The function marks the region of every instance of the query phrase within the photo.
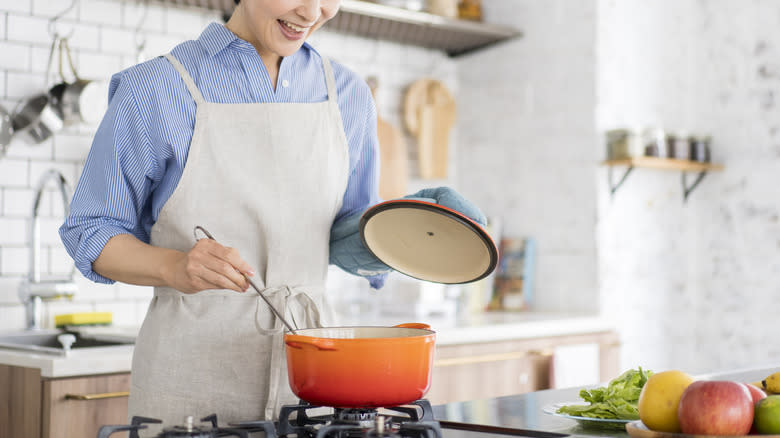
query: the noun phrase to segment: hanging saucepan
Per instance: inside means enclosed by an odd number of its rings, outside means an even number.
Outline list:
[[[50,93],[61,112],[66,125],[81,123],[93,124],[99,122],[105,112],[107,104],[106,100],[107,90],[105,82],[89,80],[80,78],[73,63],[67,39],[63,38],[60,42],[60,75],[63,79],[63,82],[51,88]],[[63,50],[66,56],[71,70],[75,80],[69,83],[65,80],[62,67]]]
[[[42,143],[63,127],[64,123],[61,112],[53,97],[50,93],[42,93],[34,96],[21,103],[14,111],[11,119],[14,136],[19,136],[26,142],[33,145]],[[55,35],[50,50],[45,79],[45,84],[48,84],[55,50],[60,42],[59,36]]]
[[[15,111],[12,120],[12,128],[15,136],[19,136],[26,142],[30,144],[39,144],[46,140],[63,127],[63,120],[58,108],[53,104],[52,100],[48,94],[39,94],[25,101],[19,110]]]
[[[344,408],[368,408],[397,406],[407,404],[423,397],[430,387],[434,354],[435,334],[426,324],[410,323],[391,327],[331,327],[295,330],[294,334],[290,333],[285,334],[287,365],[289,385],[296,396],[314,405]]]

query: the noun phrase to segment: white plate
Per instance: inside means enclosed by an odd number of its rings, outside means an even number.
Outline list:
[[[578,405],[587,406],[589,403],[578,401],[576,402],[571,402],[557,403],[545,406],[543,410],[544,413],[564,418],[575,420],[581,424],[587,426],[595,426],[615,428],[623,429],[625,424],[636,420],[622,419],[611,419],[588,417],[570,415],[556,412],[560,407],[565,406]]]

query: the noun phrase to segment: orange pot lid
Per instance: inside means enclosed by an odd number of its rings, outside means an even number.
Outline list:
[[[385,264],[397,271],[414,278],[437,283],[450,284],[468,283],[488,276],[496,267],[498,260],[498,250],[493,240],[479,224],[459,212],[434,203],[411,199],[400,199],[380,203],[367,210],[361,218],[359,226],[362,241],[369,251]]]

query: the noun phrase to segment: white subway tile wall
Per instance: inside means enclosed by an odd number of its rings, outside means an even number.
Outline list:
[[[79,76],[91,79],[109,80],[112,74],[135,63],[164,53],[183,40],[197,37],[210,21],[222,22],[221,14],[215,11],[185,6],[169,6],[152,2],[147,8],[140,2],[129,0],[81,0],[51,28],[62,35],[71,35],[69,41]],[[58,169],[65,175],[71,186],[75,185],[87,155],[96,126],[81,125],[66,128],[40,145],[28,145],[16,137],[0,161],[0,331],[22,329],[24,325],[24,310],[18,298],[18,286],[30,270],[28,233],[34,189],[43,173],[50,168]],[[320,52],[346,65],[365,77],[373,75],[379,78],[378,112],[390,122],[401,128],[401,104],[404,90],[412,81],[421,77],[437,77],[453,89],[457,89],[455,63],[441,52],[335,33],[322,29],[310,40]],[[10,112],[23,99],[42,92],[59,80],[56,64],[46,78],[51,43],[50,19],[66,9],[71,1],[51,0],[0,0],[0,104]],[[78,292],[72,301],[45,302],[45,325],[52,327],[54,314],[81,311],[113,311],[115,324],[136,325],[141,323],[151,296],[150,288],[122,284],[102,285],[90,282],[77,273]],[[63,275],[70,271],[72,262],[59,241],[57,230],[63,219],[63,208],[53,185],[47,188],[40,208],[42,241],[41,268],[44,275]],[[341,301],[364,294],[369,286],[365,280],[350,277],[337,269],[332,269],[328,286],[337,292]],[[409,139],[411,159],[415,154],[413,142]],[[141,54],[137,48],[142,42],[146,46]],[[65,65],[65,75],[71,75]]]

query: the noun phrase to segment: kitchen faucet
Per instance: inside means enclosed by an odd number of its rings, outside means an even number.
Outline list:
[[[75,265],[67,279],[53,279],[45,281],[41,279],[40,258],[41,247],[40,236],[40,222],[38,213],[44,188],[49,180],[54,180],[57,184],[62,200],[63,210],[66,218],[69,212],[70,191],[66,180],[60,172],[54,169],[50,169],[43,174],[39,181],[35,191],[29,235],[29,240],[31,244],[30,257],[30,269],[28,277],[24,279],[20,286],[19,295],[26,308],[26,324],[28,330],[37,330],[42,328],[42,301],[59,299],[64,297],[68,299],[72,298],[77,289],[74,279]]]

